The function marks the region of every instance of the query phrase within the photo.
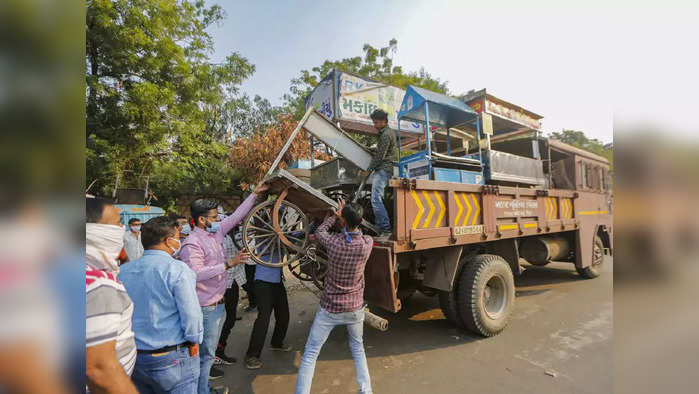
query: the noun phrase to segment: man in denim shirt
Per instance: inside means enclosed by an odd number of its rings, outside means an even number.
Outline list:
[[[140,393],[196,393],[199,377],[199,346],[203,338],[203,318],[195,288],[196,277],[193,271],[184,263],[171,257],[180,247],[178,225],[175,219],[162,216],[151,219],[142,226],[141,238],[146,250],[141,257],[121,268],[118,278],[124,285],[134,304],[133,327],[138,355],[132,378]]]

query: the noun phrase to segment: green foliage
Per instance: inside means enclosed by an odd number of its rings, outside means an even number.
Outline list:
[[[150,176],[150,185],[162,206],[172,206],[172,201],[184,193],[191,194],[235,192],[235,171],[225,166],[231,127],[241,122],[236,110],[242,105],[250,105],[249,98],[239,95],[239,85],[255,71],[254,65],[237,53],[232,53],[220,64],[209,63],[209,55],[213,50],[213,41],[206,28],[224,19],[224,11],[218,6],[207,6],[204,0],[88,0],[86,14],[86,47],[87,119],[86,130],[87,183],[96,180],[91,193],[110,195],[116,175],[121,174],[121,186],[142,187],[146,176]]]
[[[552,132],[549,137],[560,141],[606,158],[610,163],[610,167],[613,167],[613,143],[609,143],[605,144],[597,139],[589,139],[582,131],[568,130],[563,130],[560,132]]]
[[[293,114],[295,119],[300,119],[305,112],[305,97],[311,93],[314,87],[334,69],[345,72],[349,72],[373,79],[391,85],[405,89],[409,85],[414,85],[441,93],[448,94],[447,83],[433,77],[423,69],[416,72],[404,72],[401,66],[394,66],[392,56],[397,50],[397,39],[391,39],[386,47],[375,48],[366,43],[363,48],[364,55],[336,60],[327,60],[319,66],[314,67],[310,70],[302,70],[299,76],[291,80],[290,92],[284,95],[285,104],[289,112]]]

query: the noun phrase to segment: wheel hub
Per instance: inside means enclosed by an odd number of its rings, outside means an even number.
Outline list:
[[[498,275],[496,275],[489,279],[483,290],[483,300],[485,312],[490,318],[495,319],[501,317],[507,304],[507,293],[504,278]]]

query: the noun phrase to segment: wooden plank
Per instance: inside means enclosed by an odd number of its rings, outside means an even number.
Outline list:
[[[375,246],[373,249],[365,268],[365,282],[364,299],[370,303],[392,312],[398,312],[401,308],[401,304],[397,297],[397,290],[394,278],[393,259],[393,253],[391,247]]]

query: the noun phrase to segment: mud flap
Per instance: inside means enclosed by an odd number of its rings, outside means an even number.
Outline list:
[[[387,247],[375,246],[373,249],[365,268],[365,283],[364,298],[366,302],[392,312],[398,312],[401,308],[401,303],[397,296],[396,288],[394,278],[394,267],[393,254],[391,249]]]

